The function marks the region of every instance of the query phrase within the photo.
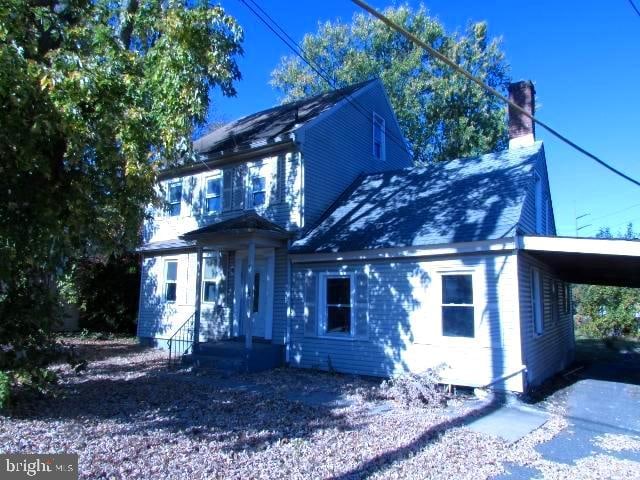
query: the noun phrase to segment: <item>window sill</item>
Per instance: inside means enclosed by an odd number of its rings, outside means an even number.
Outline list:
[[[359,337],[349,334],[328,334],[324,333],[317,336],[316,338],[343,341],[351,341],[349,342],[358,341],[368,341],[368,337]]]

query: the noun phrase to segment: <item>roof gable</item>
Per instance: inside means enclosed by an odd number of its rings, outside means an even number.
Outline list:
[[[340,104],[346,97],[364,88],[377,80],[370,80],[339,89],[317,95],[291,103],[285,104],[252,114],[227,124],[200,138],[194,142],[194,150],[202,154],[236,151],[241,148],[262,146],[277,139],[282,138],[315,119],[325,112]]]
[[[350,251],[384,248],[432,245],[494,239],[515,235],[535,163],[543,153],[542,144],[538,142],[532,146],[475,157],[432,164],[428,166],[368,175],[359,179],[325,215],[318,225],[293,244],[292,252],[327,252]]]

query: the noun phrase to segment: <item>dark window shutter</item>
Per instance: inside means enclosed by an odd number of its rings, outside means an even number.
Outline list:
[[[233,181],[234,169],[227,169],[223,171],[223,204],[222,206],[224,211],[232,210],[232,197]]]
[[[279,155],[277,161],[276,181],[277,189],[277,193],[275,197],[274,197],[278,203],[283,203],[286,199],[285,177],[286,167],[286,155]]]
[[[369,318],[369,289],[368,274],[364,272],[360,272],[355,275],[355,280],[356,284],[355,289],[355,321],[354,336],[362,338],[368,336],[369,327],[368,322]]]
[[[304,332],[304,336],[317,336],[317,311],[316,307],[317,299],[317,287],[316,274],[312,272],[308,272],[304,277],[304,323],[305,321]]]

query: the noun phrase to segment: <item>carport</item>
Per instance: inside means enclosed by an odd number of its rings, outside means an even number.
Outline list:
[[[640,288],[640,241],[630,240],[566,237],[535,236],[524,235],[517,238],[517,249],[524,251],[553,268],[560,279],[569,283],[602,285]]]

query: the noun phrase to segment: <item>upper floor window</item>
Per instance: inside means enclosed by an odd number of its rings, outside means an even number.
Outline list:
[[[165,282],[164,297],[167,302],[175,302],[177,297],[177,270],[178,262],[175,260],[169,260],[165,262]]]
[[[376,159],[381,160],[385,160],[385,123],[384,119],[375,113],[373,113],[373,154]]]
[[[473,338],[475,334],[475,312],[473,300],[473,283],[471,274],[447,274],[442,276],[442,332],[443,336],[459,337],[466,337]]]
[[[205,213],[209,214],[220,213],[222,206],[222,176],[218,175],[217,176],[208,178],[206,181],[205,204]]]
[[[178,181],[169,183],[168,192],[168,212],[170,216],[176,216],[180,215],[181,208],[182,192],[182,185],[181,181]]]
[[[262,165],[251,167],[249,174],[249,203],[251,207],[259,207],[266,204],[267,194],[266,186],[267,186],[266,176]]]

